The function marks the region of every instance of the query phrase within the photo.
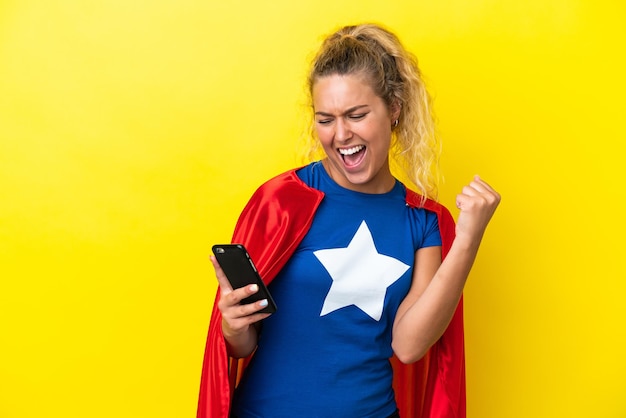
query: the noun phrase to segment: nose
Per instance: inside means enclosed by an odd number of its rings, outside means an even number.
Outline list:
[[[351,138],[352,134],[349,123],[340,117],[336,122],[335,127],[335,140],[343,142]]]

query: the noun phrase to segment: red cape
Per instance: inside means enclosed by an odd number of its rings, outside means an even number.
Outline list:
[[[286,263],[311,226],[316,210],[323,198],[323,193],[306,185],[293,170],[278,176],[261,186],[254,194],[242,212],[235,229],[232,242],[244,244],[253,259],[261,276],[266,283],[270,283]],[[450,323],[442,336],[420,361],[407,365],[401,363],[394,356],[391,361],[394,369],[394,387],[397,403],[403,418],[465,418],[465,371],[462,298]],[[204,358],[197,414],[197,418],[228,418],[233,390],[250,358],[242,359],[231,359],[227,354],[221,327],[221,315],[217,307],[220,293],[218,289],[211,317]],[[422,201],[420,196],[407,189],[406,202],[410,207],[422,207],[437,214],[442,238],[442,252],[445,257],[454,239],[455,227],[453,218],[445,207],[431,200]]]

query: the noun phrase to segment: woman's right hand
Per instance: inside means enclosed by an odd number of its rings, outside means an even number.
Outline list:
[[[259,313],[257,312],[267,306],[267,300],[262,300],[248,304],[239,304],[242,300],[258,292],[258,286],[254,284],[237,289],[233,289],[225,274],[213,255],[210,259],[213,265],[220,289],[220,299],[218,303],[218,308],[222,316],[222,328],[224,336],[229,344],[231,349],[231,355],[235,357],[242,357],[246,356],[252,352],[256,346],[257,340],[257,331],[253,324],[272,315],[268,313]]]

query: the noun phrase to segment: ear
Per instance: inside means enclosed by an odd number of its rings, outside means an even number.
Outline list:
[[[395,99],[391,104],[389,108],[390,113],[390,117],[392,122],[398,119],[400,115],[402,106],[401,105],[397,99]]]

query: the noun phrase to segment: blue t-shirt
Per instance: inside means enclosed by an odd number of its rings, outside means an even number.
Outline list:
[[[321,163],[315,162],[299,170],[298,175],[306,184],[325,193],[310,229],[289,261],[269,286],[279,310],[263,322],[257,350],[235,393],[233,411],[237,418],[263,417],[282,418],[334,417],[377,418],[390,416],[396,409],[392,386],[391,349],[392,327],[398,307],[408,292],[411,284],[415,252],[422,247],[441,245],[436,213],[408,207],[405,201],[406,190],[398,180],[390,192],[382,194],[367,194],[345,189],[334,182],[327,174]]]

